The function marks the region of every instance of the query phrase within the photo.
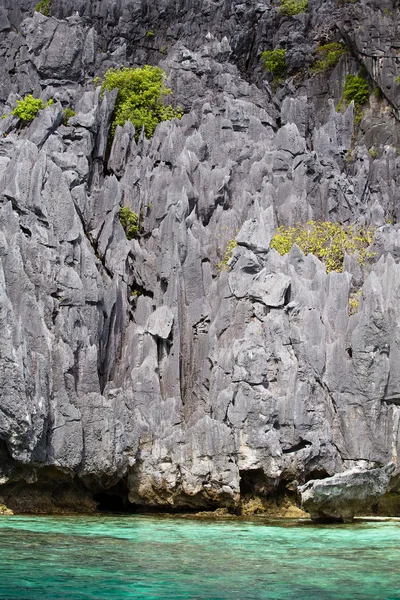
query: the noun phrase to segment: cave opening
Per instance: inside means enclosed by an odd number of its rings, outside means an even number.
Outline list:
[[[327,478],[331,476],[328,472],[323,469],[316,469],[307,474],[305,478],[305,482]]]
[[[240,492],[241,496],[254,496],[261,495],[267,491],[268,487],[268,483],[265,475],[263,469],[257,468],[258,469],[242,470],[239,471],[240,479]]]
[[[97,510],[100,512],[128,513],[132,513],[136,512],[136,505],[129,501],[129,490],[123,482],[122,482],[106,490],[99,491],[92,496],[97,505]]]

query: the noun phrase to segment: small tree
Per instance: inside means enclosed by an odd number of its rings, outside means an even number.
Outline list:
[[[131,121],[135,127],[137,141],[143,126],[146,137],[151,138],[158,123],[164,121],[182,117],[183,112],[180,108],[174,109],[171,105],[165,106],[162,99],[173,92],[163,84],[167,75],[158,67],[146,65],[141,68],[132,68],[110,69],[105,73],[102,84],[103,92],[118,88],[118,93],[111,128],[112,135],[114,134],[117,125],[123,126],[127,121]]]
[[[127,239],[130,240],[134,239],[138,235],[139,229],[139,220],[138,215],[134,212],[128,207],[123,207],[120,209],[119,216],[120,222],[125,232]]]
[[[276,79],[280,79],[282,76],[286,68],[286,50],[277,48],[270,51],[264,51],[261,56],[263,66],[266,70],[274,75]]]

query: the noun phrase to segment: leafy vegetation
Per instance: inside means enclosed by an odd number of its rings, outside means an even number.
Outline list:
[[[237,245],[236,239],[232,239],[228,241],[225,252],[224,257],[220,263],[218,263],[217,267],[219,271],[229,270],[228,269],[228,263],[231,258],[232,258],[233,254],[234,251]]]
[[[362,110],[370,95],[370,89],[367,80],[361,75],[354,75],[350,74],[346,76],[344,91],[340,102],[337,108],[341,110],[349,105],[351,101],[354,101],[355,111],[355,122],[357,123],[361,121],[362,117]]]
[[[361,290],[358,291],[350,294],[349,303],[349,315],[353,315],[357,313],[359,305],[359,300],[361,292]]]
[[[63,123],[64,125],[68,125],[68,123],[69,119],[77,115],[76,114],[76,113],[72,108],[68,107],[63,110]]]
[[[51,5],[51,1],[53,0],[40,0],[40,1],[36,6],[34,11],[39,12],[46,16],[50,16]]]
[[[348,104],[352,101],[354,101],[356,107],[362,107],[367,101],[369,97],[370,92],[368,83],[365,78],[359,75],[352,75],[350,74],[346,76],[344,92],[343,93],[343,98]]]
[[[345,159],[346,164],[350,164],[352,161],[353,157],[353,153],[351,149],[349,149],[346,154]]]
[[[344,91],[340,102],[337,108],[340,110],[349,105],[351,101],[354,101],[355,111],[355,122],[357,123],[361,121],[362,117],[362,109],[369,98],[370,94],[369,86],[367,80],[361,75],[354,75],[350,74],[346,76]]]
[[[278,9],[279,12],[287,16],[294,16],[298,14],[305,13],[308,8],[308,0],[280,0],[280,5]]]
[[[340,59],[342,55],[346,53],[347,49],[345,45],[337,42],[327,44],[318,46],[316,50],[316,55],[317,59],[315,65],[310,69],[314,72],[322,72],[326,70],[330,69],[336,66]]]
[[[286,49],[275,48],[274,50],[268,51],[267,50],[262,53],[261,58],[263,66],[266,70],[274,75],[276,79],[280,79],[284,73],[286,68]]]
[[[49,100],[46,105],[41,99],[34,97],[31,93],[22,99],[16,101],[16,106],[13,110],[11,114],[18,117],[25,123],[31,122],[37,115],[39,111],[53,104],[53,100]]]
[[[357,254],[360,264],[364,264],[365,260],[373,255],[367,250],[374,238],[374,229],[356,229],[352,226],[345,226],[338,223],[310,221],[305,224],[298,224],[293,227],[279,227],[272,239],[270,246],[282,255],[287,254],[295,243],[306,254],[313,254],[325,263],[327,272],[336,271],[341,272],[343,268],[344,254]]]
[[[167,75],[158,67],[146,65],[141,68],[132,68],[110,69],[105,73],[102,83],[103,92],[118,88],[118,93],[111,128],[112,135],[114,134],[117,125],[123,126],[127,121],[131,121],[135,127],[137,141],[143,127],[147,138],[151,138],[158,123],[176,118],[182,118],[183,112],[180,108],[174,108],[170,105],[164,105],[163,98],[173,92],[163,84]]]
[[[139,216],[128,207],[122,207],[119,212],[119,219],[121,224],[124,229],[127,239],[131,240],[138,236],[139,230]]]

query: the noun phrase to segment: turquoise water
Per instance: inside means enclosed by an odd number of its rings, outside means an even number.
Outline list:
[[[123,600],[130,599],[159,600],[170,599],[179,600],[338,599],[389,600],[400,599],[400,523],[374,523],[328,527],[294,524],[281,525],[244,521],[199,521],[188,519],[126,516],[65,517],[0,517],[0,598],[8,600]]]

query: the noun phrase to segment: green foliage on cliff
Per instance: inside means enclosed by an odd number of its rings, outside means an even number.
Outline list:
[[[130,240],[134,239],[138,235],[139,229],[139,216],[128,207],[122,207],[119,212],[119,216],[120,222],[125,232],[127,239]]]
[[[359,290],[359,291],[351,293],[349,299],[349,315],[353,315],[357,313],[358,312],[360,295],[361,295],[361,290]]]
[[[311,69],[311,71],[318,73],[332,68],[336,66],[340,59],[342,55],[346,53],[347,49],[345,45],[337,42],[327,44],[318,46],[316,50],[316,62]]]
[[[278,11],[288,16],[294,16],[298,14],[305,13],[308,8],[308,0],[280,0],[280,5]]]
[[[127,121],[131,121],[135,127],[137,141],[143,127],[147,138],[151,138],[158,123],[164,121],[182,117],[183,111],[179,108],[174,109],[171,105],[165,106],[162,99],[173,92],[163,84],[167,75],[158,67],[146,65],[141,68],[132,68],[110,69],[105,73],[102,84],[103,92],[118,88],[118,93],[111,128],[112,135],[114,134],[117,125],[123,126]]]
[[[368,83],[365,78],[359,75],[352,75],[350,74],[346,76],[344,91],[343,94],[343,99],[348,104],[353,100],[356,107],[361,108],[367,101],[369,97],[370,92]]]
[[[31,122],[35,118],[39,111],[53,104],[53,100],[49,100],[46,105],[41,99],[33,97],[33,95],[29,94],[22,99],[16,101],[16,106],[13,110],[11,114],[14,116],[16,116],[26,123]]]
[[[71,108],[70,107],[66,107],[63,111],[63,123],[64,125],[68,125],[69,119],[75,116],[76,116],[76,112]]]
[[[270,246],[282,255],[287,254],[295,243],[306,254],[315,254],[326,266],[327,272],[336,271],[341,272],[343,268],[344,254],[357,254],[360,264],[373,255],[366,250],[374,240],[374,229],[357,229],[353,226],[345,226],[338,223],[310,221],[304,225],[299,223],[292,227],[279,227],[272,239]]]
[[[46,16],[50,15],[51,4],[51,0],[41,0],[36,6],[34,11],[39,12]]]
[[[229,240],[226,247],[224,256],[220,263],[218,263],[217,267],[219,271],[229,270],[228,269],[228,263],[229,261],[232,257],[235,249],[237,245],[237,243],[235,239],[230,239],[232,240]]]
[[[284,73],[286,66],[286,49],[281,49],[277,48],[270,51],[264,51],[261,56],[263,66],[267,71],[272,73],[276,79],[280,79]]]
[[[354,101],[355,111],[355,123],[360,122],[363,116],[362,109],[369,98],[370,94],[369,86],[367,80],[361,75],[354,75],[350,74],[346,76],[344,89],[342,97],[337,109],[341,110],[353,101]]]

